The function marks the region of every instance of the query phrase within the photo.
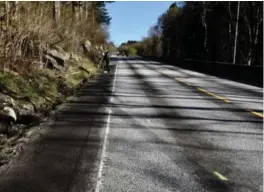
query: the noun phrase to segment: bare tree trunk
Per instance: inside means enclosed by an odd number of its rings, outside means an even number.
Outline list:
[[[18,1],[16,1],[14,2],[15,8],[14,19],[17,21],[19,21],[19,5]]]
[[[38,2],[39,4],[40,14],[39,21],[39,25],[42,25],[42,22],[44,14],[44,6],[45,2],[38,1],[40,2]]]
[[[80,2],[76,2],[75,10],[76,8],[75,12],[76,16],[75,14],[76,21],[78,21],[80,17]]]
[[[204,29],[204,43],[203,47],[204,47],[203,55],[203,59],[205,59],[204,56],[204,52],[206,56],[208,54],[207,45],[207,38],[208,34],[207,30],[208,32],[207,28],[209,27],[207,27],[206,18],[207,6],[207,2],[203,2],[203,11],[201,16],[202,22]]]
[[[85,18],[85,3],[87,2],[81,2],[79,5],[79,20],[84,20]]]
[[[10,17],[10,2],[9,1],[5,1],[5,7],[6,21],[6,27],[8,28],[9,27]]]
[[[83,24],[86,19],[86,11],[85,10],[86,6],[86,2],[81,2],[79,5],[79,21],[81,22],[82,26]],[[85,30],[82,30],[81,34],[83,38],[85,35]]]
[[[92,14],[92,41],[96,40],[95,39],[95,2],[91,2]]]
[[[229,60],[231,57],[230,58],[231,54],[229,54],[233,51],[231,51],[232,45],[230,44],[232,37],[232,16],[231,7],[231,3],[229,0],[228,4],[229,20],[229,28],[228,33],[229,31],[228,40],[228,51],[227,55],[228,57],[228,61],[231,61]]]
[[[230,39],[232,32],[232,20],[231,7],[231,3],[229,0],[228,7],[229,15],[230,19],[229,26],[229,39]]]
[[[254,9],[256,20],[257,20],[254,24],[253,28],[251,30],[251,25],[250,25],[247,17],[245,14],[245,20],[248,27],[250,43],[250,47],[248,55],[248,59],[247,64],[250,66],[252,63],[252,58],[253,60],[255,46],[256,46],[258,42],[259,30],[259,26],[260,28],[262,21],[263,23],[263,17],[260,12],[260,8],[258,7],[254,7],[253,5],[252,9]]]
[[[73,17],[73,21],[77,21],[78,17],[78,15],[76,9],[76,2],[72,1],[72,9]]]
[[[87,1],[83,2],[85,3],[85,19],[88,19],[89,13],[89,2]]]
[[[58,24],[60,20],[61,15],[60,6],[60,1],[54,1],[53,6],[53,17],[56,23]]]
[[[8,46],[9,36],[10,28],[9,30],[10,18],[10,2],[6,1],[5,2],[5,7],[6,23],[5,21],[6,29],[5,35],[4,48],[4,58],[7,58],[8,56]],[[3,68],[6,69],[6,64],[5,62],[7,61],[4,61]]]
[[[238,31],[239,16],[240,8],[240,1],[238,1],[237,10],[236,26],[235,36],[234,47],[233,60],[233,64],[237,63],[236,62],[236,57],[237,45]]]
[[[92,23],[94,27],[95,21],[95,6],[93,1],[92,4]]]

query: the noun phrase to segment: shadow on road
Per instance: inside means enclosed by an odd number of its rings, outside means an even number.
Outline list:
[[[162,90],[152,85],[149,81],[149,76],[140,74],[137,67],[138,61],[133,63],[128,63],[127,65],[134,73],[133,77],[140,81],[139,87],[152,104],[147,107],[154,109],[155,113],[145,114],[140,113],[126,112],[132,107],[136,108],[140,111],[144,105],[133,106],[119,99],[119,98],[124,96],[117,91],[116,90],[114,97],[115,102],[122,103],[117,105],[113,104],[112,106],[113,110],[112,118],[118,118],[123,119],[124,124],[111,124],[114,129],[130,127],[134,129],[139,129],[148,132],[145,134],[154,139],[153,143],[163,144],[157,148],[159,152],[164,154],[178,165],[184,162],[177,162],[175,155],[162,146],[172,144],[164,140],[161,140],[160,136],[156,134],[154,130],[159,128],[148,127],[139,119],[159,119],[167,127],[163,129],[169,130],[174,137],[177,138],[174,145],[181,147],[180,151],[175,150],[175,153],[181,153],[183,158],[180,160],[184,161],[185,167],[189,172],[197,176],[197,182],[202,184],[206,189],[211,191],[226,192],[233,191],[234,188],[249,189],[253,191],[255,190],[243,183],[224,182],[220,180],[213,174],[212,170],[207,169],[201,164],[197,162],[205,161],[196,157],[191,154],[189,149],[195,150],[218,151],[223,151],[232,153],[236,151],[236,149],[229,149],[217,146],[212,143],[202,139],[202,137],[196,136],[204,132],[208,133],[229,134],[227,135],[234,134],[257,135],[261,136],[261,134],[249,133],[225,131],[204,130],[205,120],[210,125],[214,124],[218,121],[224,123],[257,123],[262,124],[261,120],[254,118],[250,118],[250,120],[234,120],[230,118],[226,119],[206,118],[195,116],[185,116],[176,111],[179,109],[183,110],[185,107],[172,106],[165,100],[166,96],[158,98],[154,96],[164,94]],[[181,188],[175,178],[171,178],[158,172],[147,169],[143,171],[145,175],[166,185],[168,184],[174,188]],[[188,110],[206,110],[210,111],[221,110],[226,110],[230,111],[228,107],[220,108],[198,108],[191,108]],[[191,128],[187,128],[185,122],[197,120],[197,124]],[[195,140],[195,145],[189,144],[185,139],[190,136]],[[231,111],[238,113],[246,113],[238,109],[232,109]],[[213,156],[209,160],[207,155],[206,162],[214,162]],[[138,149],[134,148],[130,155],[132,157],[138,155],[132,153]],[[250,151],[246,150],[246,152],[254,153],[258,153],[260,151],[254,150]],[[147,68],[149,66],[145,63],[141,65]],[[135,141],[135,145],[133,147],[137,146],[139,141]],[[177,127],[170,127],[172,123]],[[230,167],[232,167],[232,163],[228,162]],[[157,98],[159,102],[159,106],[157,106]],[[122,170],[122,165],[118,167]],[[133,94],[129,97],[134,98]],[[129,125],[124,122],[130,122]],[[119,138],[114,138],[111,140],[115,140]],[[166,86],[166,82],[162,85]],[[119,139],[118,142],[123,143]],[[179,132],[183,133],[185,134],[179,134]],[[131,59],[125,59],[129,61]],[[212,100],[214,102],[220,102]],[[143,170],[137,170],[141,172]],[[199,123],[201,120],[202,124]]]
[[[78,93],[74,101],[66,103],[65,107],[57,113],[55,120],[52,126],[46,130],[44,134],[40,136],[37,140],[30,144],[22,154],[16,158],[5,169],[1,171],[0,187],[0,191],[17,192],[17,191],[24,192],[52,192],[84,191],[88,188],[91,189],[94,185],[95,181],[91,181],[91,178],[96,178],[97,172],[96,166],[99,162],[97,158],[101,143],[100,135],[105,125],[106,112],[109,101],[108,95],[111,94],[111,90],[114,71],[110,74],[104,74],[92,82],[87,83]],[[98,94],[94,95],[94,89]]]

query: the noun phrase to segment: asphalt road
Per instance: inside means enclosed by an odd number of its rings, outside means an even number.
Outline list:
[[[209,191],[216,192],[261,192],[263,187],[263,102],[262,89],[167,65],[138,59],[118,58],[112,62],[112,72],[108,74],[103,74],[99,79],[89,83],[79,92],[74,100],[68,103],[56,116],[54,123],[29,145],[22,154],[16,157],[11,163],[0,170],[0,191],[28,191],[52,191],[57,192],[74,191],[119,192],[123,191],[164,192],[162,191],[197,192]]]

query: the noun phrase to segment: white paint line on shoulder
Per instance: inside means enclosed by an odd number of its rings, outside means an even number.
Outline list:
[[[103,145],[102,151],[100,159],[100,163],[98,172],[97,181],[96,185],[95,192],[99,192],[101,188],[102,182],[102,175],[105,161],[106,157],[106,153],[108,140],[108,137],[110,129],[111,113],[112,113],[111,106],[111,105],[113,101],[113,96],[112,97],[111,95],[110,102],[110,106],[108,110],[109,110],[107,121],[106,128],[104,136]],[[116,67],[114,79],[112,90],[112,95],[113,95],[115,88],[116,81],[116,77],[118,68],[118,63],[117,61]]]

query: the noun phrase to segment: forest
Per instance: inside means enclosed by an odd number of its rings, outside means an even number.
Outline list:
[[[125,52],[130,55],[149,56],[153,56],[165,58],[171,60],[180,58],[207,61],[228,63],[246,65],[262,65],[263,61],[263,2],[250,1],[236,2],[225,1],[213,2],[208,1],[200,2],[186,1],[188,2],[172,3],[168,10],[163,13],[158,17],[155,25],[151,26],[147,36],[140,41],[135,41],[131,40],[122,44],[119,48],[120,52]]]

